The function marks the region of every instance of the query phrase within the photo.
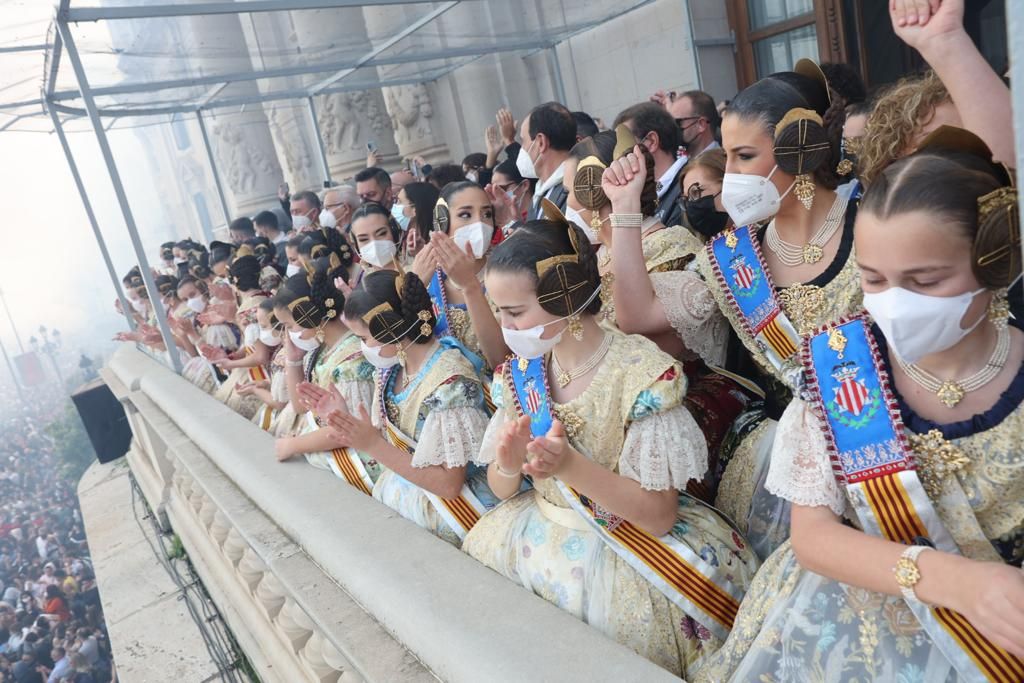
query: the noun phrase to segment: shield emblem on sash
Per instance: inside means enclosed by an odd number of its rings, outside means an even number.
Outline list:
[[[435,318],[436,319],[440,318],[441,310],[436,300],[432,298],[431,302],[432,306],[432,310]]]
[[[833,377],[839,382],[838,387],[834,388],[835,402],[840,408],[858,418],[868,402],[869,392],[863,380],[856,378],[859,370],[854,364],[839,366]]]
[[[531,387],[527,392],[526,399],[526,408],[531,415],[536,413],[539,411],[541,403],[541,397],[535,388]]]
[[[750,265],[746,263],[746,259],[741,255],[736,255],[729,264],[734,272],[733,279],[736,285],[743,291],[750,290],[754,285],[757,279],[757,275],[754,269]]]

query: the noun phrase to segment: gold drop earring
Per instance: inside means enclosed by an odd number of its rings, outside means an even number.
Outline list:
[[[582,341],[584,334],[584,329],[579,314],[574,314],[568,317],[568,325],[567,329],[576,341]]]
[[[801,174],[796,176],[795,182],[794,193],[797,198],[804,206],[808,211],[812,208],[815,192],[815,186],[810,174]]]

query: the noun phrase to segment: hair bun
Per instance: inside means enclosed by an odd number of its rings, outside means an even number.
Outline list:
[[[790,175],[812,174],[830,161],[832,155],[831,142],[821,116],[809,109],[793,108],[780,120],[776,127],[774,155],[779,168]]]
[[[439,198],[433,210],[433,230],[447,234],[451,222],[450,211],[446,201],[442,198]]]
[[[580,162],[573,181],[573,189],[576,199],[584,209],[597,212],[610,202],[601,185],[604,168],[596,158],[591,157]]]
[[[978,228],[972,248],[973,268],[978,281],[989,289],[999,289],[1007,287],[1021,274],[1021,236],[1017,193],[1015,187],[1002,187],[978,198]]]

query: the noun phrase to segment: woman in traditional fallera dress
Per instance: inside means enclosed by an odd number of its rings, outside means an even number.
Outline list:
[[[329,419],[338,446],[352,448],[371,457],[381,471],[373,486],[371,495],[413,522],[457,546],[475,521],[495,501],[487,486],[483,470],[475,471],[470,463],[478,457],[480,441],[488,421],[479,377],[455,339],[434,337],[433,328],[436,321],[425,286],[416,275],[383,270],[365,275],[361,286],[350,295],[344,310],[348,324],[361,341],[362,354],[379,370],[372,408],[332,412]]]
[[[789,531],[788,504],[763,489],[776,425],[792,393],[792,374],[801,337],[828,321],[859,310],[861,297],[853,246],[853,224],[857,203],[836,194],[844,102],[830,90],[818,66],[808,60],[799,60],[796,71],[774,74],[745,89],[731,103],[723,119],[722,132],[727,158],[722,200],[736,227],[711,239],[696,259],[695,267],[753,362],[729,367],[747,377],[755,376],[766,394],[764,416],[745,416],[734,427],[722,452],[722,472],[714,504],[733,519],[763,559],[786,538]],[[629,266],[629,254],[623,250],[623,267]]]
[[[677,491],[704,474],[708,454],[698,425],[682,403],[687,383],[678,363],[645,338],[603,328],[596,319],[601,307],[597,261],[582,230],[563,221],[529,222],[494,250],[489,260],[485,281],[500,311],[504,339],[516,355],[499,370],[492,391],[499,407],[484,436],[480,459],[487,462],[490,486],[505,502],[483,517],[464,540],[463,551],[677,675],[689,675],[725,639],[730,617],[759,563],[737,532],[712,509]],[[679,590],[655,571],[667,577],[692,577],[696,591]],[[648,551],[659,558],[657,571],[640,559]],[[524,477],[531,477],[536,490],[518,493]]]
[[[318,259],[309,265],[311,271],[288,279],[275,299],[275,315],[289,332],[285,345],[286,383],[289,397],[299,421],[294,435],[277,438],[276,453],[280,461],[303,454],[310,464],[331,471],[343,479],[345,462],[337,459],[357,455],[353,453],[336,453],[331,431],[323,422],[334,405],[343,401],[351,411],[369,408],[373,392],[373,369],[362,356],[359,341],[342,316],[345,298],[335,284],[336,278],[347,279],[352,262],[350,249],[338,242],[330,256]],[[368,457],[364,461],[372,471]],[[319,405],[326,397],[329,402]]]
[[[482,276],[495,233],[493,207],[487,193],[476,183],[463,181],[447,184],[441,193],[433,213],[433,227],[429,241],[416,256],[411,268],[427,286],[438,322],[435,334],[440,337],[450,335],[475,356],[469,359],[482,370],[485,381],[490,378],[490,370],[501,362],[508,353],[490,301],[483,287]]]
[[[993,165],[983,143],[963,130],[943,128],[926,140],[921,151],[888,167],[866,192],[857,221],[856,242],[867,316],[828,326],[805,343],[803,388],[781,419],[766,487],[792,504],[792,537],[765,562],[748,593],[728,641],[697,677],[701,681],[1011,681],[1024,680],[1024,414],[1024,337],[1018,320],[1009,325],[1005,290],[1020,274],[1020,234],[1016,192],[1009,188],[1004,170]]]

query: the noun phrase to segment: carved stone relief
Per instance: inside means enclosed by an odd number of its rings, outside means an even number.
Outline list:
[[[283,154],[286,174],[296,186],[306,185],[313,176],[313,170],[314,166],[311,145],[303,131],[299,115],[291,109],[271,108],[268,113],[269,127],[278,147]]]
[[[240,126],[230,122],[218,122],[214,128],[214,133],[217,140],[217,156],[223,177],[235,195],[249,195],[256,191],[261,178],[273,177],[276,169],[268,153],[247,140]]]
[[[427,87],[421,84],[384,88],[386,105],[399,147],[403,149],[411,143],[429,138],[432,134],[430,119],[433,115],[433,109]]]
[[[365,92],[344,92],[331,94],[322,98],[318,113],[321,130],[329,155],[344,154],[353,150],[360,149],[362,140],[367,131],[363,131],[362,126],[367,124],[374,135],[378,135],[387,129],[386,119],[375,99]]]

